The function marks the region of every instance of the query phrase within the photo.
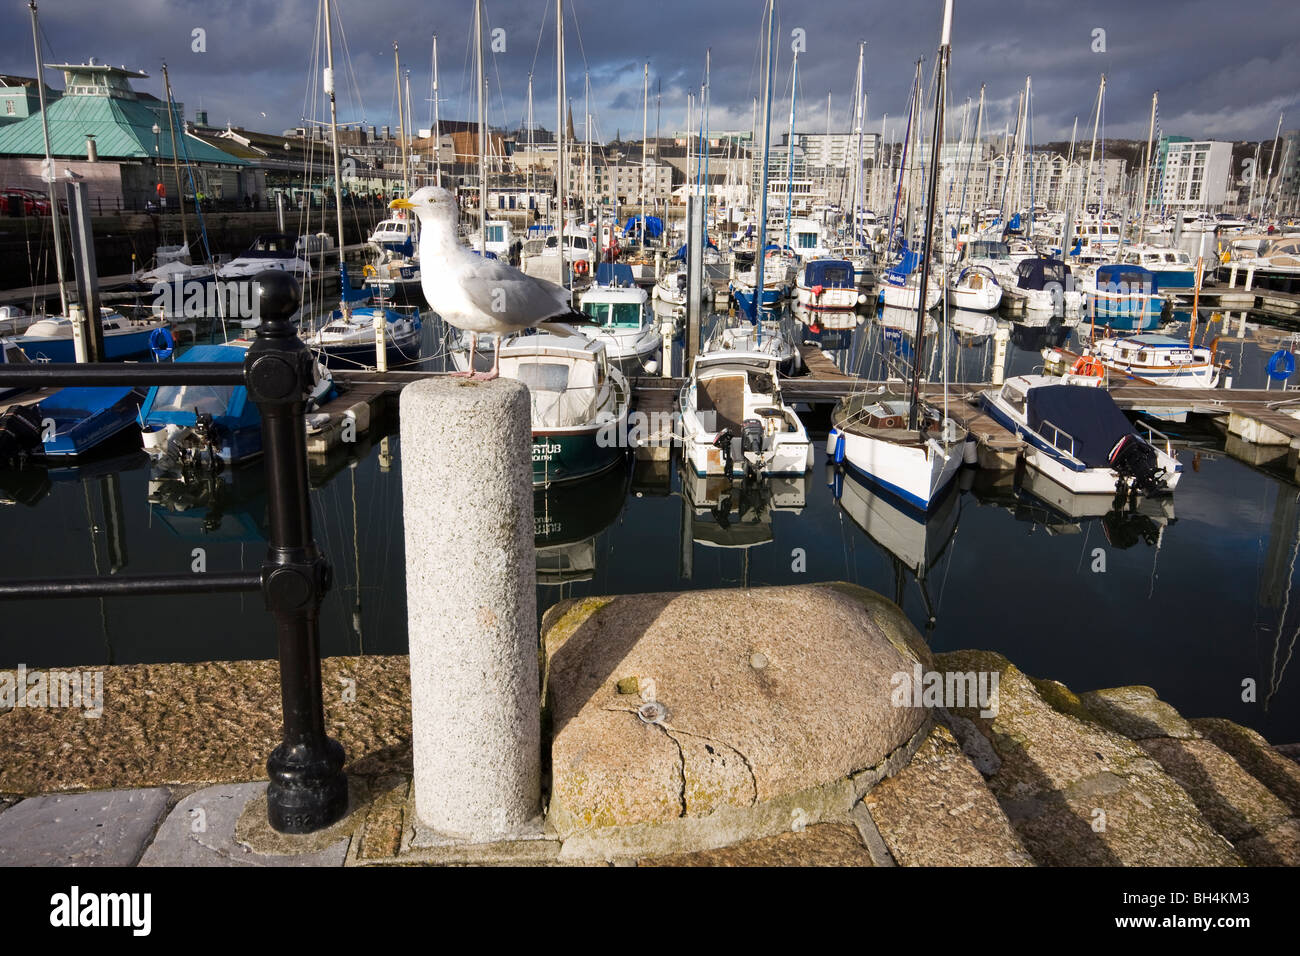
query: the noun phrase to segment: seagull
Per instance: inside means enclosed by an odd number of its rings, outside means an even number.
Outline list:
[[[536,326],[564,336],[579,335],[568,323],[594,325],[595,320],[572,307],[567,290],[555,284],[523,273],[506,262],[481,256],[457,241],[458,206],[452,192],[430,185],[417,190],[409,199],[400,197],[390,202],[390,208],[413,210],[421,225],[419,244],[422,290],[429,307],[450,324],[471,334],[470,364],[468,372],[452,373],[478,380],[491,380],[499,376],[499,341],[490,372],[475,373],[473,366],[478,334],[495,334],[503,337]]]

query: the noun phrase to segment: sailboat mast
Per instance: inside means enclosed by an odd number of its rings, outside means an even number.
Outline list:
[[[860,41],[855,87],[854,114],[855,118],[854,133],[856,137],[857,159],[855,166],[850,228],[851,234],[851,254],[856,256],[858,252],[858,211],[861,201],[862,159],[862,138],[863,124],[865,119],[862,104],[864,73],[865,42]],[[828,129],[829,127],[829,108],[828,110]]]
[[[946,77],[949,54],[953,0],[946,0],[939,57],[935,95],[935,111],[932,141],[931,164],[922,250],[921,272],[918,293],[917,320],[914,344],[908,430],[915,431],[918,426],[920,372],[929,275],[941,152]]]
[[[766,14],[767,18],[766,65],[763,112],[763,133],[761,153],[761,176],[760,193],[759,240],[754,260],[753,317],[761,329],[761,305],[764,288],[764,264],[766,241],[767,213],[767,191],[770,150],[770,132],[772,89],[772,66],[774,35],[774,0],[768,0]]]
[[[181,220],[183,241],[188,255],[189,245],[186,215],[180,176],[175,126],[174,106],[167,67],[164,61],[162,66],[167,100],[170,136],[172,152],[173,170],[177,189]]]
[[[441,153],[440,130],[439,93],[437,42],[437,33],[432,35],[433,79],[433,127],[435,166],[435,184],[441,188]]]
[[[639,201],[640,210],[639,223],[640,245],[644,250],[645,238],[646,195],[648,115],[648,60],[643,66],[643,125],[642,138],[641,177]]]
[[[1094,116],[1094,127],[1089,155],[1088,165],[1086,169],[1081,199],[1080,220],[1086,223],[1086,217],[1088,210],[1088,202],[1091,183],[1091,178],[1095,154],[1098,130],[1100,120],[1102,95],[1104,95],[1105,81],[1105,76],[1103,73],[1100,83],[1096,108]],[[1098,221],[1098,236],[1100,233],[1100,215]],[[1087,234],[1087,229],[1085,225],[1083,233]]]
[[[394,41],[393,45],[398,116],[398,141],[401,163],[403,196],[409,198],[410,191],[407,164],[406,133],[406,120],[404,111],[398,42]]]
[[[564,78],[564,51],[563,0],[556,0],[556,60],[557,82],[556,114],[557,118],[556,132],[557,150],[556,184],[557,192],[557,223],[556,228],[557,250],[560,256],[561,287],[568,287],[570,283],[564,240],[565,208],[565,156],[567,145],[565,141],[564,106],[565,99]]]
[[[1141,197],[1138,208],[1139,224],[1139,244],[1144,243],[1146,225],[1145,221],[1148,186],[1150,175],[1154,134],[1154,127],[1158,96],[1158,90],[1153,93],[1148,137],[1142,179]],[[1123,242],[1123,235],[1119,241]]]
[[[49,189],[49,193],[57,276],[63,316],[68,314],[69,306],[62,250],[61,225],[61,216],[54,188],[54,165],[52,157],[45,94],[44,71],[38,37],[37,3],[30,0],[29,5],[31,13],[32,33],[36,65],[36,83],[38,92],[45,152],[43,175]]]
[[[798,51],[793,54],[791,101],[789,120],[787,167],[787,203],[784,245],[788,247],[790,240],[791,225],[790,221],[793,210],[793,168],[794,146],[795,139],[794,128],[796,104]]]
[[[704,227],[703,243],[707,248],[708,240],[708,233],[709,185],[708,178],[709,156],[710,151],[708,118],[710,94],[711,48],[706,48],[706,64],[704,82],[702,94],[702,129],[701,146],[703,158],[702,184]]]
[[[324,24],[326,48],[326,68],[324,76],[324,90],[329,99],[332,161],[333,165],[337,239],[341,269],[343,264],[345,240],[344,235],[344,225],[340,186],[341,174],[337,130],[337,112],[334,68],[332,48],[332,34],[331,5],[330,0],[323,0],[324,10]],[[346,294],[347,288],[341,288],[341,304],[345,317],[350,310]]]
[[[413,115],[410,96],[410,72],[408,68],[405,78],[406,117],[409,123],[414,124],[415,122]],[[408,147],[413,137],[408,135],[407,139]]]
[[[477,105],[479,185],[479,249],[481,255],[486,256],[487,252],[486,230],[487,214],[487,180],[488,176],[487,161],[487,141],[483,37],[484,37],[482,0],[475,0],[475,69],[477,96]]]

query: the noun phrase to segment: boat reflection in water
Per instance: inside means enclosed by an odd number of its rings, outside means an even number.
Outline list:
[[[927,582],[928,573],[941,559],[955,535],[960,511],[960,482],[954,480],[924,518],[914,510],[901,507],[898,501],[875,491],[850,469],[829,464],[827,468],[827,483],[838,506],[872,541],[890,556],[894,570],[894,602],[902,607],[907,574],[915,578],[925,608],[928,631],[933,629],[937,619],[937,608],[931,598]]]
[[[1120,501],[1115,496],[1100,494],[1074,494],[1037,472],[1027,469],[1017,473],[978,474],[972,490],[980,504],[1001,507],[1019,521],[1043,528],[1050,535],[1080,535],[1094,523],[1099,523],[1107,542],[1119,550],[1129,549],[1140,542],[1159,551],[1167,528],[1176,523],[1173,495],[1145,496],[1136,500]]]
[[[536,488],[534,492],[534,513],[537,581],[538,585],[555,586],[593,579],[596,569],[598,536],[618,519],[626,502],[631,471],[626,458],[618,465],[590,478]]]
[[[709,548],[736,550],[741,552],[741,585],[749,586],[749,549],[774,541],[773,512],[801,513],[807,501],[809,475],[738,479],[698,476],[684,468],[680,472],[682,489],[682,548],[680,574],[683,579],[693,578],[694,544]]]
[[[173,534],[184,540],[247,542],[265,541],[267,534],[267,503],[265,470],[259,466],[214,471],[210,468],[189,467],[169,472],[153,467],[148,485],[148,498],[152,517]]]

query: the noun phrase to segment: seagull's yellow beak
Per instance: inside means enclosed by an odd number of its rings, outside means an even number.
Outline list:
[[[394,209],[405,209],[409,210],[417,208],[414,204],[404,197],[398,197],[390,202],[389,208]]]

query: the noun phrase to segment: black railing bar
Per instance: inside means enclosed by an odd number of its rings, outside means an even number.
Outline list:
[[[262,572],[237,571],[233,572],[212,572],[170,575],[73,578],[0,581],[0,600],[18,599],[141,596],[177,595],[203,593],[227,593],[259,591],[262,587]]]
[[[0,366],[0,386],[98,386],[177,385],[237,386],[245,384],[243,365],[238,363],[194,363],[143,364],[123,363],[98,364],[82,363],[50,363],[19,366]]]

